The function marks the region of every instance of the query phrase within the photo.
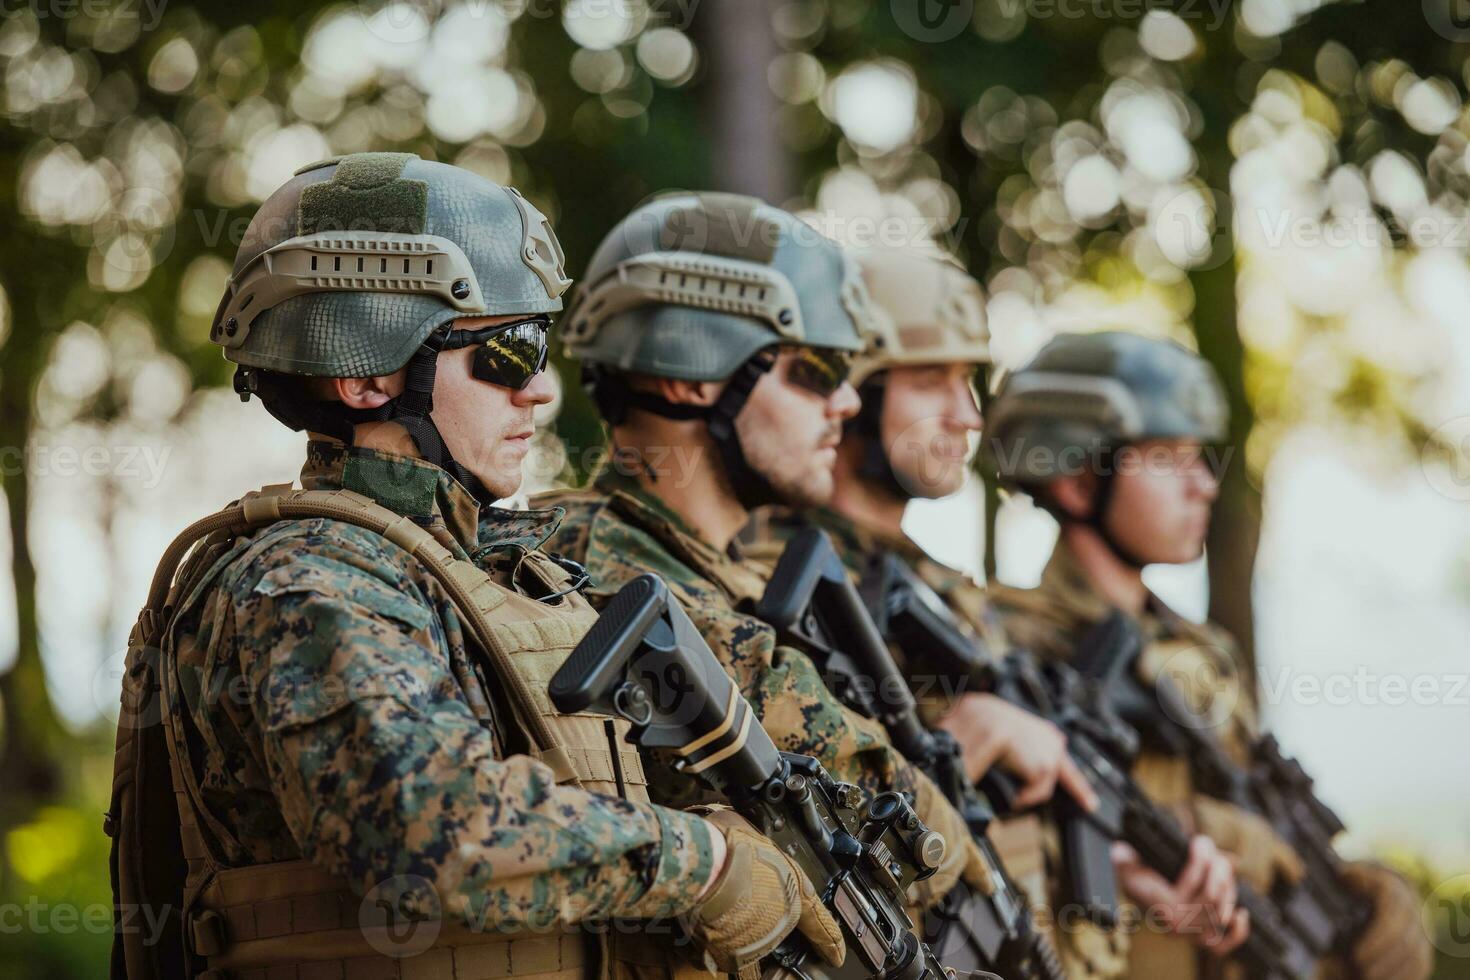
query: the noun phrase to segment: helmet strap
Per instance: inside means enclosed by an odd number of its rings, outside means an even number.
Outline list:
[[[740,441],[735,422],[757,383],[775,365],[776,357],[774,349],[768,348],[758,352],[741,365],[729,380],[724,390],[709,411],[707,418],[708,429],[720,453],[728,481],[739,503],[749,512],[769,504],[782,503],[781,496],[765,477],[750,465]]]
[[[320,431],[352,446],[357,424],[389,420],[402,426],[412,439],[422,459],[442,468],[483,504],[494,500],[483,483],[452,456],[431,417],[437,360],[442,347],[445,331],[441,328],[424,340],[407,364],[404,392],[377,407],[359,409],[303,398],[295,390],[279,388],[276,374],[242,367],[236,369],[234,388],[246,401],[251,393],[260,394],[267,409],[277,420],[296,431]]]
[[[590,392],[605,420],[612,425],[622,423],[629,410],[635,409],[677,421],[703,419],[720,455],[727,479],[738,502],[748,510],[783,501],[766,478],[750,466],[740,441],[735,422],[757,383],[775,364],[776,356],[773,348],[766,348],[751,356],[730,377],[718,399],[710,406],[673,403],[654,393],[630,390],[624,377],[616,373],[595,370],[584,376]]]
[[[1097,493],[1089,515],[1079,522],[1093,529],[1118,559],[1130,567],[1141,571],[1148,563],[1120,541],[1111,531],[1109,518],[1116,488],[1116,459],[1117,447],[1108,447],[1100,454]]]
[[[845,434],[858,437],[862,447],[862,455],[858,463],[858,475],[875,488],[897,500],[908,501],[913,497],[904,486],[893,468],[887,447],[882,444],[881,425],[887,385],[876,377],[865,380],[860,389],[861,406],[858,413],[845,424]]]

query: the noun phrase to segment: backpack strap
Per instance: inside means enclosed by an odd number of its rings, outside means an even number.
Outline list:
[[[349,490],[302,490],[276,484],[246,495],[242,500],[189,526],[169,546],[155,573],[139,623],[145,639],[156,644],[160,630],[171,614],[166,601],[176,568],[194,543],[216,531],[225,530],[238,534],[285,519],[322,518],[344,521],[381,535],[413,556],[441,583],[487,657],[530,738],[535,755],[554,770],[558,783],[577,781],[572,762],[542,714],[525,678],[516,670],[502,634],[493,629],[484,612],[496,604],[498,585],[470,561],[459,559],[411,518],[394,512],[363,495]]]

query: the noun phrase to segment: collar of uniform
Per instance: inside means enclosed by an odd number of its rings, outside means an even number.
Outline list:
[[[701,576],[718,584],[734,601],[759,598],[763,581],[745,561],[737,542],[732,541],[727,551],[723,552],[703,537],[664,501],[642,488],[634,477],[622,474],[610,467],[599,473],[593,484],[594,488],[608,496],[611,503],[625,519],[647,530],[677,553],[677,557]]]
[[[427,527],[442,523],[456,542],[469,553],[481,547],[482,508],[474,496],[443,469],[421,458],[386,450],[349,446],[333,439],[313,439],[308,443],[307,458],[301,473],[301,485],[307,489],[347,489],[369,497],[378,503]]]
[[[1112,606],[1095,588],[1065,540],[1059,538],[1052,555],[1042,573],[1038,589],[1064,605],[1067,610],[1082,620],[1090,622],[1100,621],[1110,613]]]
[[[555,531],[565,513],[562,508],[520,511],[483,505],[464,486],[438,466],[420,458],[386,450],[349,447],[334,439],[309,440],[306,462],[300,476],[305,489],[349,489],[369,497],[388,508],[428,527],[440,521],[467,554],[481,555],[503,550],[526,552],[538,549]]]
[[[858,561],[879,551],[893,552],[910,565],[916,565],[927,558],[927,553],[905,534],[901,533],[896,537],[875,529],[858,524],[848,517],[828,508],[821,508],[811,512],[811,521],[831,535],[839,551],[846,558],[850,555]]]
[[[479,547],[476,557],[497,551],[509,551],[528,552],[540,549],[555,532],[566,513],[564,508],[556,507],[541,509],[513,510],[485,505],[481,509],[478,529]]]
[[[1065,604],[1070,612],[1084,622],[1098,622],[1110,614],[1114,607],[1096,590],[1075,555],[1063,540],[1059,539],[1055,549],[1042,574],[1039,589]],[[1166,605],[1153,592],[1148,592],[1144,609],[1140,615],[1133,617],[1148,639],[1172,633],[1187,633],[1190,624]]]

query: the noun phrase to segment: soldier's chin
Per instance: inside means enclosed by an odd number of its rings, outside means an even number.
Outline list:
[[[782,503],[794,509],[806,509],[824,506],[830,502],[834,492],[835,485],[831,472],[827,470],[822,470],[791,479],[775,479],[771,481]]]
[[[967,471],[964,463],[951,460],[931,461],[918,472],[913,472],[910,467],[895,467],[893,471],[898,484],[910,499],[940,499],[956,493],[963,487]]]
[[[493,499],[498,500],[503,500],[514,496],[521,487],[523,480],[519,462],[512,472],[499,471],[476,475],[484,485]]]

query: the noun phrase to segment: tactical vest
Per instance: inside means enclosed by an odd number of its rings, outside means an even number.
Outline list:
[[[182,882],[182,916],[171,915],[163,939],[149,949],[141,932],[120,928],[113,949],[113,978],[197,977],[201,980],[244,980],[536,978],[540,980],[687,975],[710,977],[645,936],[574,927],[537,933],[468,928],[445,910],[430,947],[414,956],[391,956],[396,939],[359,921],[362,898],[343,880],[304,860],[231,868],[221,855],[232,833],[204,807],[181,728],[187,723],[171,663],[173,619],[184,596],[210,585],[209,571],[239,537],[284,519],[331,518],[367,528],[410,553],[445,587],[531,744],[531,754],[554,770],[557,782],[646,803],[646,777],[636,748],[624,742],[628,723],[592,714],[561,715],[547,697],[547,682],[597,615],[575,590],[554,604],[531,599],[500,585],[470,561],[460,559],[420,525],[351,490],[305,491],[286,485],[270,486],[190,526],[168,547],[155,573],[147,601],[130,636],[118,732],[112,802],[106,823],[113,840],[111,870],[119,910],[168,899]],[[522,570],[543,580],[547,595],[567,587],[568,575],[557,563],[534,551],[525,558]],[[489,697],[473,678],[459,677],[467,701],[482,723],[492,722]]]

